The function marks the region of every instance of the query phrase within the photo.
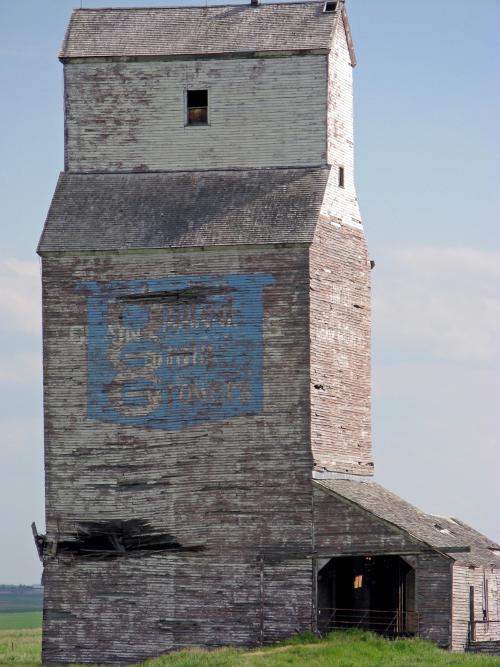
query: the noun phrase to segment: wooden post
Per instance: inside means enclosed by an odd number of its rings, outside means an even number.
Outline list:
[[[264,560],[263,556],[259,556],[260,576],[260,581],[259,586],[260,594],[260,644],[263,645],[264,643]]]
[[[470,586],[469,603],[469,608],[470,640],[471,642],[475,641],[475,627],[474,604],[474,586]]]
[[[312,562],[312,625],[312,630],[314,633],[318,633],[318,561],[317,557],[313,557]]]

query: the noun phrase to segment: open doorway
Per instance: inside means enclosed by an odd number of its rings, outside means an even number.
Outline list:
[[[350,627],[357,627],[381,633],[387,636],[398,636],[411,635],[417,632],[417,625],[415,609],[415,570],[399,556],[363,556],[361,557],[338,557],[321,561],[318,573],[318,629],[322,634],[335,629]]]

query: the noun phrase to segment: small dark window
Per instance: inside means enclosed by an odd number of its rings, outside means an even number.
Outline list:
[[[339,167],[338,174],[338,186],[344,188],[345,180],[345,178],[344,167]]]
[[[188,90],[186,95],[187,113],[187,125],[208,125],[208,90]]]
[[[336,10],[337,8],[337,1],[333,1],[327,0],[326,1],[324,5],[324,12],[332,12]]]

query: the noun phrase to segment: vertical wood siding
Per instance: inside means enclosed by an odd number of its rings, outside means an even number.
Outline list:
[[[170,170],[190,170],[274,166],[301,166],[326,164],[326,56],[289,57],[219,60],[67,63],[65,69],[66,133],[67,170],[84,172]],[[185,92],[187,88],[209,90],[209,126],[185,127]]]
[[[286,636],[311,624],[311,562],[304,557],[311,549],[311,458],[309,442],[308,305],[308,250],[300,247],[287,249],[261,249],[117,254],[47,257],[43,258],[46,499],[48,538],[61,541],[74,541],[82,521],[145,520],[153,533],[171,535],[186,551],[136,552],[108,561],[94,561],[62,552],[46,562],[45,587],[44,660],[54,662],[130,662],[188,645],[252,645]],[[227,275],[271,274],[274,281],[263,288],[263,407],[258,414],[224,417],[223,400],[206,421],[171,430],[89,418],[88,357],[88,295],[78,287],[82,281],[103,284],[119,280],[151,280],[187,276],[223,277]],[[259,557],[264,559],[264,596],[271,606],[264,610],[263,624]]]

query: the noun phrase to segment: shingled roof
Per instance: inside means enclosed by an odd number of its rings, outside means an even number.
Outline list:
[[[192,172],[171,172],[144,174],[89,174],[61,173],[38,248],[38,252],[86,250],[141,249],[237,244],[259,244],[293,242],[311,242],[325,191],[329,172],[327,168],[274,169]]]
[[[471,552],[448,554],[458,563],[468,565],[491,565],[500,567],[500,551],[500,546],[458,519],[434,516],[425,513],[375,482],[371,482],[337,479],[335,480],[315,480],[317,486],[366,510],[375,516],[403,530],[411,536],[438,550],[448,547],[469,547]]]
[[[100,57],[205,55],[270,51],[330,50],[334,29],[339,12],[323,12],[324,1],[310,0],[306,2],[267,4],[254,7],[249,4],[211,7],[178,7],[111,9],[80,9],[73,12],[60,55],[61,59]]]

